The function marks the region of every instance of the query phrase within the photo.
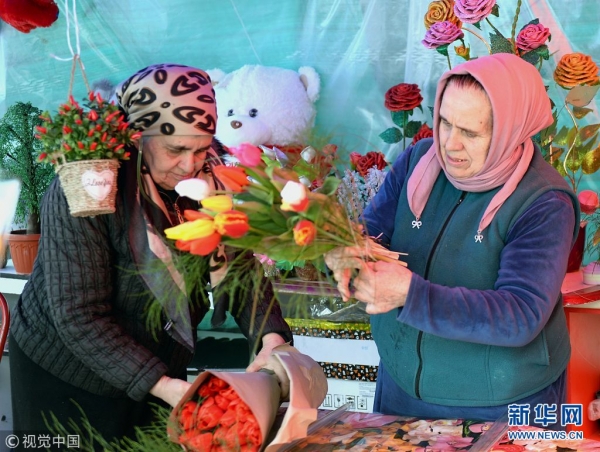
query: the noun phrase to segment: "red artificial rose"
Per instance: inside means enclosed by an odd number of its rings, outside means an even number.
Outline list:
[[[405,83],[401,83],[388,89],[385,95],[385,108],[391,111],[409,111],[419,106],[423,100],[418,85]]]
[[[364,178],[367,174],[369,169],[376,168],[380,170],[384,169],[387,165],[384,155],[380,152],[370,151],[365,155],[356,160],[354,165],[358,173]]]
[[[423,123],[419,130],[417,132],[414,136],[412,142],[413,146],[415,144],[422,139],[430,137],[433,137],[433,130],[425,123]]]
[[[549,29],[539,23],[537,24],[527,24],[518,34],[516,40],[517,49],[524,53],[536,49],[545,44],[545,42],[551,37]]]

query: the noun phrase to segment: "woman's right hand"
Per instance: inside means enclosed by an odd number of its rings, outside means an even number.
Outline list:
[[[175,407],[187,391],[191,385],[191,384],[186,381],[179,379],[170,378],[166,376],[162,376],[158,382],[154,385],[150,391],[150,394],[163,400],[173,407]]]
[[[344,301],[348,301],[352,296],[352,291],[350,287],[351,280],[354,270],[361,270],[365,265],[365,250],[358,247],[339,247],[327,252],[324,257],[326,265],[333,273],[334,278],[338,283],[337,288]]]

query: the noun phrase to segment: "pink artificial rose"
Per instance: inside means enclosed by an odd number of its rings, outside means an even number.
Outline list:
[[[434,49],[440,46],[448,44],[464,37],[464,32],[453,23],[448,21],[434,23],[426,33],[422,42],[425,47],[432,49]]]
[[[242,165],[249,167],[253,167],[257,165],[261,162],[262,151],[257,147],[248,143],[242,143],[240,146],[228,148],[232,154],[239,160]]]
[[[455,14],[462,22],[474,24],[487,17],[491,12],[496,3],[496,0],[455,0],[454,10]]]
[[[534,50],[545,44],[545,43],[550,37],[550,30],[541,24],[529,24],[520,31],[516,39],[517,48],[524,53]]]
[[[578,194],[578,198],[580,205],[581,212],[589,215],[594,214],[600,205],[599,197],[597,193],[591,190],[583,190]]]

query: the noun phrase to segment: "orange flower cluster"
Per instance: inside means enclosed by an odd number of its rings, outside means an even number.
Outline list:
[[[570,53],[562,56],[554,72],[554,81],[565,89],[569,89],[579,85],[594,85],[600,83],[598,75],[599,68],[590,56],[582,53]]]
[[[430,3],[427,11],[424,17],[425,28],[428,30],[434,23],[448,21],[460,28],[462,27],[462,21],[454,14],[454,0],[437,0]]]
[[[263,440],[259,425],[254,415],[248,406],[230,385],[212,374],[208,379],[204,381],[197,391],[197,399],[188,401],[183,405],[178,418],[182,431],[178,441],[190,451],[199,452],[212,452],[231,451],[258,452]]]

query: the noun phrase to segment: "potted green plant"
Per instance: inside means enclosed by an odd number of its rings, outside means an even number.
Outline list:
[[[74,216],[91,216],[115,212],[116,176],[120,160],[126,160],[130,157],[126,146],[133,144],[141,137],[141,133],[129,128],[123,114],[115,104],[103,100],[100,95],[92,92],[83,107],[71,95],[67,102],[59,106],[57,113],[51,114],[47,111],[40,116],[44,124],[37,126],[37,137],[42,146],[42,151],[39,155],[39,161],[54,164],[69,204],[70,213]]]
[[[14,220],[15,224],[26,225],[26,229],[20,229],[12,232],[9,236],[9,242],[11,254],[16,271],[20,273],[30,273],[36,256],[40,230],[39,216],[41,199],[54,176],[53,166],[37,161],[42,145],[35,138],[35,127],[41,124],[40,114],[41,110],[31,105],[31,103],[18,102],[8,108],[5,114],[0,121],[0,163],[4,176],[11,178],[18,178],[21,182],[21,190]]]

